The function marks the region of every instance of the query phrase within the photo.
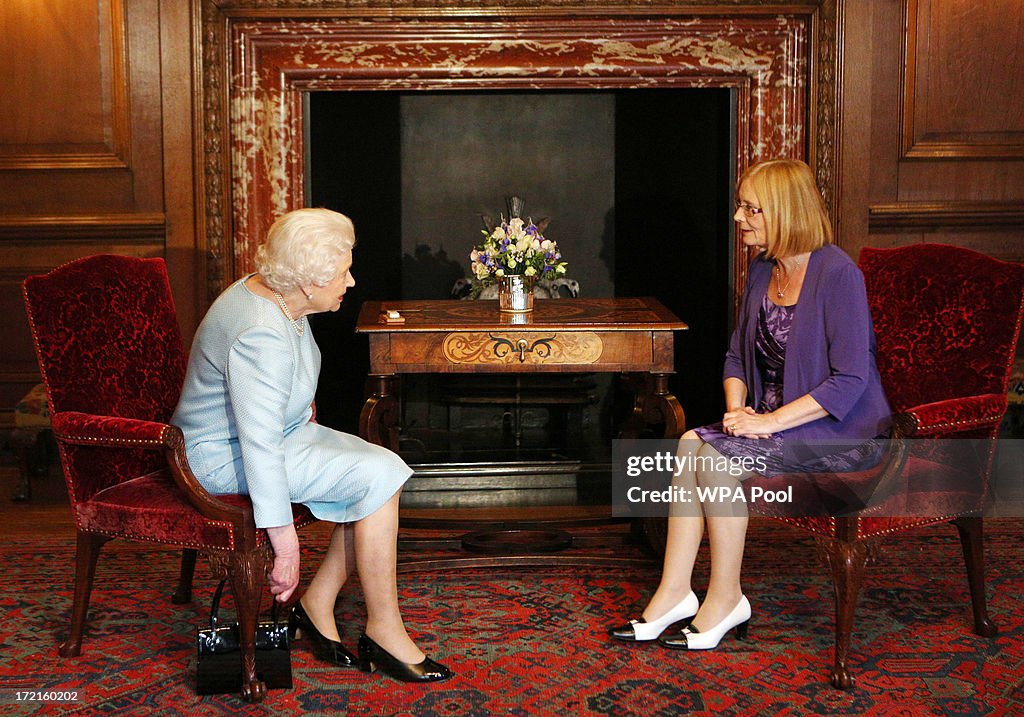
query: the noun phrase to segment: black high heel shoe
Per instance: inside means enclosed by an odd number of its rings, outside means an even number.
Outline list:
[[[300,629],[304,638],[308,637],[312,645],[314,655],[320,660],[343,667],[355,667],[357,662],[356,657],[339,642],[326,637],[317,629],[306,613],[300,601],[294,606],[288,622],[289,637],[294,638]]]
[[[363,672],[372,672],[379,668],[384,673],[397,680],[407,682],[433,682],[448,679],[453,673],[447,667],[436,662],[428,657],[416,664],[402,662],[383,649],[369,637],[364,634],[360,637],[358,644],[359,666]]]

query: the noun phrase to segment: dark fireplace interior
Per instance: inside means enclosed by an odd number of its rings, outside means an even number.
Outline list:
[[[482,213],[497,218],[510,194],[524,198],[529,216],[550,219],[545,236],[557,241],[583,297],[654,295],[691,326],[676,338],[676,372],[670,386],[686,410],[689,426],[715,421],[722,412],[720,372],[730,326],[734,113],[734,95],[729,89],[667,89],[433,92],[359,91],[316,92],[307,94],[308,204],[342,211],[353,218],[357,232],[354,273],[357,282],[337,314],[314,316],[314,329],[324,360],[318,395],[318,421],[355,433],[368,369],[366,340],[352,331],[363,300],[449,298],[455,281],[469,274],[468,253],[481,237]],[[452,395],[472,395],[474,380],[481,388],[535,396],[549,390],[550,378],[504,387],[495,377],[406,377],[403,388],[404,456],[412,464],[539,458],[546,452],[598,463],[609,455],[616,417],[626,406],[609,375],[577,378],[551,395],[587,397],[574,403],[475,406],[451,400]],[[474,454],[470,442],[450,440],[452,428],[464,435],[478,429],[488,450]]]

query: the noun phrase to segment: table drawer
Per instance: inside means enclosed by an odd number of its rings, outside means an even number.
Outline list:
[[[652,332],[602,332],[580,331],[558,332],[511,331],[459,331],[442,334],[427,333],[391,335],[388,362],[396,371],[478,372],[483,371],[546,371],[629,370],[646,370],[652,364]]]

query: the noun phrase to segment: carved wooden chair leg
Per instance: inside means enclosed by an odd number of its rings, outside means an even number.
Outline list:
[[[177,604],[183,604],[191,601],[194,572],[196,563],[197,551],[194,549],[185,549],[182,552],[182,556],[179,577],[179,581],[176,589],[172,596],[172,603]]]
[[[975,632],[979,635],[991,638],[998,634],[998,628],[988,617],[984,580],[983,520],[980,516],[959,517],[953,521],[958,530],[965,561],[969,588],[972,604]]]
[[[110,538],[98,534],[79,531],[77,535],[75,588],[72,607],[71,630],[68,638],[59,648],[60,657],[76,657],[80,655],[84,625],[87,613],[97,562],[101,548]]]
[[[258,619],[262,593],[266,586],[266,577],[268,565],[268,551],[261,548],[248,553],[232,553],[229,570],[229,577],[235,599],[238,619],[242,666],[242,697],[249,702],[260,702],[266,697],[266,685],[257,678],[255,659],[255,632]]]
[[[835,662],[829,681],[836,689],[850,689],[855,684],[855,679],[850,673],[847,665],[853,625],[854,614],[863,579],[866,564],[873,554],[875,549],[871,544],[865,541],[850,542],[831,539],[819,539],[819,545],[822,555],[832,574],[835,597]]]

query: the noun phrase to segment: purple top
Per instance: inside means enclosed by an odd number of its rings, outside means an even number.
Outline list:
[[[814,441],[834,439],[862,440],[884,435],[889,428],[891,411],[883,391],[876,363],[876,344],[862,273],[846,253],[834,245],[826,245],[810,255],[798,305],[794,306],[783,371],[783,403],[789,403],[809,393],[830,415],[783,432],[784,438]],[[725,359],[724,377],[741,379],[747,387],[749,405],[760,406],[765,393],[756,361],[756,343],[759,312],[775,265],[761,254],[750,265],[740,317]]]
[[[766,291],[761,304],[755,341],[755,359],[762,383],[762,396],[756,408],[757,413],[768,413],[783,405],[783,384],[786,346],[795,306],[780,306],[771,301]]]

